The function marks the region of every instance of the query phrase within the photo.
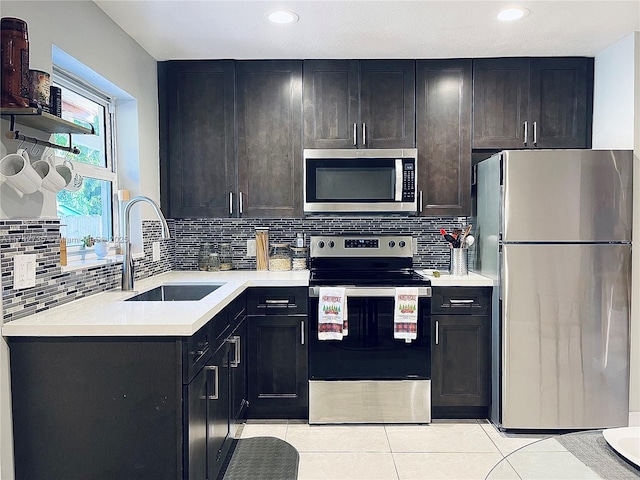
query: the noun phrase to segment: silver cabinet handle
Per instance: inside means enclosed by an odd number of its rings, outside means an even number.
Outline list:
[[[268,299],[264,302],[267,304],[288,304],[289,302],[289,300],[288,299],[280,300],[270,299]]]
[[[523,144],[526,146],[528,142],[528,121],[525,121],[523,125],[524,125],[524,139]]]
[[[448,301],[452,304],[471,304],[475,301],[472,299],[451,299]]]
[[[304,345],[305,343],[305,323],[303,319],[301,322],[301,345]]]
[[[241,192],[239,192],[239,215],[242,215],[243,213],[243,193]]]
[[[534,121],[533,124],[533,145],[536,146],[537,146],[537,121]]]
[[[439,321],[436,320],[435,325],[435,344],[438,345],[439,343]]]
[[[365,146],[367,145],[366,136],[366,123],[363,123],[363,128],[362,126],[363,134],[363,146]]]
[[[234,358],[231,362],[231,367],[235,368],[239,366],[241,362],[241,356],[240,352],[241,344],[240,346],[241,339],[240,341],[240,336],[234,336],[229,339],[229,342],[233,344],[234,346]]]
[[[229,192],[229,216],[232,216],[233,214],[233,192]]]
[[[423,191],[420,191],[419,194],[419,212],[422,213],[423,211]]]
[[[355,122],[353,125],[353,145],[354,147],[357,146],[357,125]]]
[[[215,372],[215,378],[214,382],[215,388],[215,392],[213,395],[209,395],[208,398],[210,400],[218,400],[219,396],[219,373],[218,366],[205,366],[204,368],[208,370],[211,370]]]

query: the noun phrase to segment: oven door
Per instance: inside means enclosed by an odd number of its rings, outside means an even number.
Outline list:
[[[430,297],[420,297],[418,307],[417,338],[409,343],[402,339],[394,339],[394,326],[393,317],[394,303],[394,288],[348,288],[347,293],[347,304],[349,332],[342,340],[318,340],[318,299],[312,286],[310,290],[309,307],[309,380],[396,380],[429,379],[431,373],[430,350],[431,341],[430,314]]]

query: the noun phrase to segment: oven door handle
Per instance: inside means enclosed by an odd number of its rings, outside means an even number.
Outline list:
[[[395,287],[365,287],[345,286],[345,292],[347,297],[395,297]],[[432,297],[431,287],[418,287],[418,297]],[[318,297],[319,293],[320,287],[314,286],[309,288],[309,297]],[[335,287],[341,287],[340,285]]]

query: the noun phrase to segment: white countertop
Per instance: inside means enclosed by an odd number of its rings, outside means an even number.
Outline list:
[[[221,272],[180,271],[171,272],[136,281],[134,291],[110,290],[7,323],[2,326],[2,336],[35,336],[42,337],[65,336],[191,336],[248,287],[257,286],[308,286],[309,271],[295,271],[281,272],[244,270]],[[123,301],[130,297],[165,283],[223,283],[222,286],[198,301],[155,302],[151,301]]]
[[[469,272],[468,275],[452,275],[445,271],[437,270],[441,273],[439,277],[434,277],[433,274],[434,270],[425,269],[427,270],[415,270],[420,274],[431,281],[432,287],[445,286],[477,286],[475,287],[486,286],[490,287],[494,286],[494,281],[490,278],[478,274],[473,272]]]
[[[2,336],[33,336],[38,337],[75,336],[191,336],[248,287],[261,286],[285,287],[290,286],[307,286],[309,282],[309,270],[280,272],[247,270],[221,272],[175,271],[136,281],[134,291],[111,290],[78,300],[7,323],[2,326]],[[135,295],[165,283],[179,283],[222,284],[222,286],[198,301],[157,302],[151,301],[124,301]],[[433,277],[433,270],[417,270],[432,282],[432,286],[493,286],[493,280],[471,272],[465,276],[454,276],[442,272],[439,278]]]

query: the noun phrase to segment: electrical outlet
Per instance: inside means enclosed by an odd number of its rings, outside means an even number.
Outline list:
[[[156,241],[152,243],[152,261],[160,261],[160,256],[161,258],[160,251],[160,242]]]
[[[36,268],[36,254],[25,254],[14,256],[14,282],[13,289],[20,289],[29,288],[35,286]]]
[[[255,257],[256,255],[256,240],[254,239],[250,239],[248,240],[247,241],[247,257]]]

